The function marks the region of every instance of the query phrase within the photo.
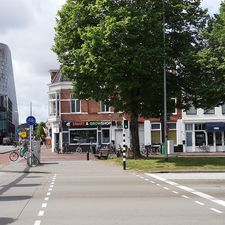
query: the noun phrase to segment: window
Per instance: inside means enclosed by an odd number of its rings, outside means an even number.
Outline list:
[[[103,129],[102,132],[102,143],[110,143],[110,130],[108,129]]]
[[[193,106],[191,106],[186,112],[187,115],[197,115],[197,109]]]
[[[100,104],[100,108],[101,106],[100,111],[103,112],[110,112],[110,107],[108,105],[104,104],[105,103],[101,101]]]
[[[193,125],[191,124],[185,124],[185,130],[188,131],[192,131],[193,129]]]
[[[210,108],[212,109],[208,109],[204,110],[204,114],[215,114],[215,108]]]
[[[69,136],[70,144],[80,144],[85,143],[83,144],[90,143],[97,143],[97,129],[78,129],[74,130],[70,130]]]
[[[151,124],[151,129],[154,130],[160,130],[161,126],[160,122],[159,124]]]
[[[167,126],[169,130],[176,130],[176,123],[168,123]]]
[[[60,100],[59,95],[59,93],[53,93],[49,94],[49,116],[58,116],[59,114],[60,109],[59,104]]]
[[[202,145],[206,144],[205,137],[205,133],[203,132],[195,132],[195,138],[196,146],[204,146]]]
[[[168,114],[172,115],[176,115],[177,114],[177,110],[176,106],[177,102],[176,98],[171,98],[169,102],[168,103],[168,107],[167,111],[168,109]]]
[[[80,100],[78,99],[71,99],[71,112],[74,113],[79,113],[81,110],[80,104],[81,104]]]

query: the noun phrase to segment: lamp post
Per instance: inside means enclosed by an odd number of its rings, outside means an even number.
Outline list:
[[[167,137],[167,93],[166,76],[166,61],[165,56],[166,58],[165,41],[165,4],[164,0],[162,0],[163,2],[163,74],[164,92],[164,137],[165,157],[165,161],[168,161]]]

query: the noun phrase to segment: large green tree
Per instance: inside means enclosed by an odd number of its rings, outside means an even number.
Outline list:
[[[79,98],[92,98],[96,100],[102,100],[116,109],[130,114],[131,118],[131,126],[132,144],[135,157],[140,157],[138,131],[138,116],[151,117],[162,117],[163,113],[163,62],[166,61],[167,91],[168,104],[171,98],[178,97],[183,101],[187,99],[181,96],[188,86],[184,81],[183,67],[191,61],[187,59],[187,56],[193,56],[201,44],[201,40],[198,34],[200,30],[204,27],[206,19],[206,13],[199,7],[201,0],[147,0],[143,1],[137,0],[68,0],[58,13],[55,40],[53,50],[57,53],[61,68],[62,73],[74,81],[74,93]],[[163,32],[165,26],[165,40],[163,37]],[[168,105],[169,110],[170,112],[170,103]]]
[[[225,3],[223,0],[220,7],[219,14],[214,15],[209,24],[206,28],[202,33],[204,38],[204,48],[196,54],[196,60],[198,65],[199,73],[199,85],[196,91],[193,101],[197,107],[208,108],[214,107],[225,103]]]

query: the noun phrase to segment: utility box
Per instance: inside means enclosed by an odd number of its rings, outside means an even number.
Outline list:
[[[37,158],[39,161],[40,163],[40,150],[41,144],[40,146],[40,141],[35,141],[37,140],[33,141],[32,140],[31,147],[31,148],[34,154]]]
[[[168,154],[174,154],[174,144],[173,140],[168,140],[167,142],[168,150]]]

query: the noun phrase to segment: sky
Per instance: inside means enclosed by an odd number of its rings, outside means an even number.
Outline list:
[[[50,82],[50,78],[49,69],[59,69],[59,64],[57,60],[57,56],[51,50],[54,40],[54,32],[56,13],[67,0],[0,0],[0,43],[7,44],[11,51],[16,89],[19,117],[20,123],[25,123],[27,118],[30,114],[30,103],[32,103],[32,115],[36,118],[37,122],[47,121],[48,115],[48,85]],[[221,0],[203,0],[202,5],[204,8],[208,8],[210,14],[217,13]]]

